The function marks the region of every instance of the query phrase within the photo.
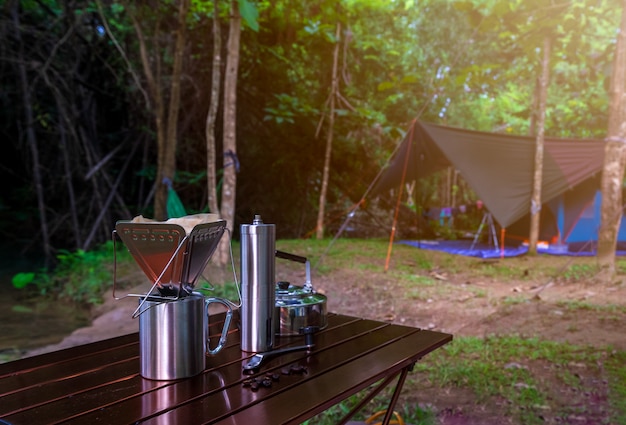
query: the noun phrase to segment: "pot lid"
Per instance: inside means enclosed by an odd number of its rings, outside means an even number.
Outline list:
[[[326,302],[327,297],[325,295],[315,292],[311,286],[305,287],[297,286],[283,281],[276,284],[276,306],[278,307],[316,304]]]

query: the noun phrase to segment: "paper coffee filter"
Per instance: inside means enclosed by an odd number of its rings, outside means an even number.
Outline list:
[[[136,223],[159,224],[174,224],[182,226],[188,236],[196,225],[215,222],[220,220],[219,215],[212,213],[202,213],[200,214],[189,215],[177,218],[171,218],[165,221],[159,221],[147,218],[142,215],[139,215],[133,218],[130,222]]]

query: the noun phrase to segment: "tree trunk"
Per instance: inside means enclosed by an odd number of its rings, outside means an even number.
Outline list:
[[[540,85],[541,89],[539,95],[539,108],[537,120],[537,130],[533,185],[533,189],[531,199],[531,208],[530,212],[531,218],[531,222],[529,240],[529,254],[534,256],[537,252],[537,245],[539,232],[542,201],[541,195],[544,150],[545,117],[550,68],[550,60],[551,42],[549,37],[544,37],[544,43],[541,80]]]
[[[167,116],[164,101],[165,97],[160,86],[162,62],[158,50],[155,49],[154,66],[151,62],[139,19],[135,14],[131,12],[131,17],[138,39],[141,61],[150,95],[154,103],[154,114],[156,130],[157,146],[157,171],[155,185],[154,218],[158,220],[164,220],[168,218],[167,209],[168,187],[167,182],[173,182],[176,166],[176,153],[178,130],[178,120],[180,101],[180,86],[186,39],[186,18],[189,7],[189,0],[180,0],[178,11],[178,19],[173,50],[174,58],[172,68]],[[153,36],[156,41],[163,36],[160,32],[160,23],[156,23]],[[157,71],[156,76],[152,69],[153,65]],[[126,4],[127,11],[130,4]]]
[[[221,35],[218,10],[218,0],[214,0],[213,33],[213,52],[212,77],[210,103],[209,109],[207,115],[205,129],[207,156],[207,194],[209,212],[218,213],[216,169],[215,122],[219,103],[221,76]]]
[[[338,89],[338,64],[339,44],[341,25],[338,21],[336,28],[335,48],[333,55],[332,82],[330,97],[329,114],[329,119],[325,152],[322,185],[320,193],[318,214],[316,230],[316,235],[317,239],[322,239],[324,235],[324,220],[327,191],[330,169],[330,164],[332,152],[333,133],[335,112],[335,100]]]
[[[68,145],[66,137],[65,124],[65,120],[61,117],[64,117],[62,101],[60,94],[55,92],[54,94],[58,112],[58,125],[60,147],[62,154],[66,184],[68,193],[68,198],[70,205],[70,214],[72,225],[72,230],[74,234],[75,249],[82,248],[82,242],[78,217],[78,210],[76,204],[76,199],[72,179],[70,156],[68,152]]]
[[[134,28],[137,35],[137,39],[139,47],[139,52],[149,94],[154,104],[154,108],[153,112],[155,121],[157,144],[157,165],[158,169],[156,178],[154,184],[155,191],[154,212],[154,218],[158,220],[162,220],[166,218],[167,187],[162,184],[159,178],[162,170],[160,165],[163,161],[163,153],[165,142],[164,116],[165,114],[162,95],[157,79],[153,73],[145,38],[139,21],[134,13],[130,13]],[[160,66],[160,59],[158,56],[155,58],[157,70]],[[129,5],[125,3],[125,9],[130,10]]]
[[[537,117],[538,115],[540,92],[541,94],[541,77],[536,78],[535,87],[533,94],[529,127],[529,136],[536,136]]]
[[[163,146],[162,158],[163,162],[158,164],[160,171],[158,179],[161,183],[162,190],[165,189],[165,203],[167,206],[167,186],[162,183],[168,180],[173,183],[176,166],[176,155],[178,132],[178,121],[180,105],[180,88],[184,58],[184,53],[186,41],[186,19],[189,7],[189,0],[180,0],[178,15],[178,27],[176,33],[176,38],[174,54],[174,60],[171,81],[168,111],[167,129],[165,143]],[[165,210],[168,219],[167,208]]]
[[[621,222],[623,201],[622,194],[624,172],[626,165],[626,95],[625,91],[626,77],[626,0],[622,1],[622,15],[619,33],[617,39],[614,62],[612,71],[609,118],[601,187],[602,192],[601,215],[601,223],[598,236],[598,243],[597,258],[600,269],[599,280],[612,280],[615,275],[615,253],[617,237]]]
[[[224,86],[224,120],[223,125],[224,129],[223,139],[224,167],[220,215],[227,223],[227,228],[234,229],[234,220],[236,201],[236,178],[238,163],[236,152],[236,120],[237,82],[239,58],[241,19],[238,8],[237,0],[231,0],[231,12]],[[216,261],[219,265],[227,264],[229,256],[229,243],[224,237],[219,245]]]
[[[11,13],[16,39],[19,44],[19,60],[17,65],[20,82],[20,88],[22,92],[22,102],[26,131],[26,141],[31,153],[33,182],[37,198],[37,202],[42,240],[42,247],[45,259],[45,266],[48,266],[52,258],[49,230],[48,226],[42,180],[37,140],[33,125],[34,121],[30,88],[27,76],[23,51],[23,44],[20,30],[19,7],[19,1],[14,1],[11,7]]]

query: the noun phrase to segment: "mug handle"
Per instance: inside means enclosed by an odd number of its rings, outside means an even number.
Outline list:
[[[205,328],[206,338],[206,350],[208,354],[215,355],[222,349],[226,341],[229,327],[232,317],[234,304],[230,301],[225,299],[214,297],[205,298],[205,312],[206,324]],[[218,344],[214,349],[210,349],[209,326],[209,304],[215,302],[224,305],[228,310],[226,314],[222,331]]]

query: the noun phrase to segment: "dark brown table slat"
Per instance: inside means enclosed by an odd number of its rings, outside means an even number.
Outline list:
[[[4,377],[15,375],[16,372],[23,373],[32,370],[46,367],[60,363],[74,360],[83,356],[88,356],[95,353],[116,351],[121,346],[133,343],[137,344],[137,333],[100,341],[53,352],[0,364],[0,386]],[[0,389],[0,395],[3,393]]]
[[[57,352],[65,354],[62,360],[57,356],[41,355],[39,359],[49,359],[51,363],[36,363],[30,358],[13,362],[11,369],[13,373],[5,375],[4,379],[0,379],[0,396],[2,400],[0,407],[0,416],[9,414],[18,410],[51,402],[64,397],[72,397],[83,391],[113,383],[121,382],[137,376],[139,368],[137,334],[134,334],[70,349]],[[330,326],[336,326],[354,319],[329,315]],[[235,344],[239,355],[239,337],[229,335],[227,346]],[[91,371],[82,370],[77,366],[92,363]],[[215,332],[221,332],[222,320]],[[230,333],[239,332],[231,326]],[[209,356],[208,361],[209,368],[213,359]],[[16,365],[23,365],[23,370],[19,369]],[[106,361],[102,361],[102,355],[106,356]],[[73,352],[75,356],[68,355],[68,352]],[[116,347],[115,351],[108,347]],[[119,362],[120,355],[123,360]]]
[[[17,390],[25,390],[34,385],[41,386],[49,382],[61,381],[67,379],[67,377],[96,371],[112,363],[127,360],[133,357],[138,357],[139,353],[138,334],[136,333],[118,338],[124,342],[124,344],[118,344],[117,338],[63,350],[55,353],[51,356],[47,354],[41,355],[39,365],[36,361],[37,357],[18,360],[11,373],[7,373],[4,377],[0,378],[0,396],[11,393]],[[223,313],[216,316],[210,328],[212,337],[216,339],[223,325]],[[239,330],[231,323],[227,345],[232,344],[235,337],[238,345],[239,336],[233,336]],[[63,353],[64,357],[58,359],[57,353]]]
[[[0,416],[13,414],[25,409],[41,405],[65,398],[75,396],[85,391],[92,390],[97,387],[127,380],[138,375],[139,361],[138,356],[127,360],[106,365],[100,368],[84,373],[71,375],[65,379],[51,382],[38,386],[30,386],[3,396],[0,408]]]
[[[255,392],[240,385],[227,388],[222,392],[215,394],[210,394],[189,404],[180,406],[174,410],[165,414],[153,421],[147,421],[147,423],[158,423],[162,420],[169,420],[173,423],[182,423],[194,417],[219,418],[258,403],[264,404],[266,400],[278,393],[290,392],[292,388],[303,385],[308,385],[308,381],[321,374],[332,373],[338,366],[355,360],[367,353],[377,350],[381,345],[381,341],[386,340],[388,344],[402,338],[411,333],[420,332],[415,329],[391,326],[383,326],[345,342],[331,349],[315,352],[309,357],[292,358],[288,355],[280,357],[281,363],[275,366],[278,370],[285,365],[298,364],[305,364],[308,370],[306,375],[283,376],[278,383],[274,383],[270,389],[263,388]]]
[[[23,400],[22,406],[29,405],[33,407],[6,417],[13,424],[27,424],[44,423],[48,424],[61,422],[82,412],[92,410],[97,410],[108,404],[114,404],[118,402],[161,387],[166,387],[173,384],[168,381],[153,381],[142,378],[139,374],[139,360],[137,356],[132,361],[125,365],[118,364],[112,366],[112,369],[122,369],[115,373],[100,373],[95,376],[91,386],[81,392],[77,392],[61,383],[62,387],[56,389],[60,391],[67,390],[66,395],[55,399],[49,398],[47,403],[36,405],[31,404],[35,395],[29,395],[27,400]],[[221,362],[240,361],[241,357],[240,345],[235,343],[220,352]],[[193,379],[182,380],[178,382],[194,381]],[[45,422],[40,422],[42,418],[46,418]],[[46,393],[51,391],[43,388]],[[230,359],[226,354],[230,353]],[[122,375],[116,379],[116,375]]]
[[[133,423],[146,419],[148,423],[162,424],[181,423],[214,423],[217,419],[223,424],[274,423],[297,423],[386,376],[396,373],[422,356],[451,340],[450,335],[329,313],[329,327],[315,335],[316,346],[312,353],[296,352],[277,357],[262,367],[261,375],[297,363],[307,365],[308,374],[283,376],[269,388],[262,388],[256,393],[241,384],[248,377],[242,374],[242,367],[252,355],[240,351],[239,331],[231,324],[227,345],[218,355],[207,357],[207,370],[199,376],[177,381],[150,381],[139,376],[138,333],[0,365],[0,417],[15,425],[45,423],[97,423],[114,424]],[[278,346],[302,345],[303,338],[278,338]],[[220,333],[223,317],[211,317],[211,333]],[[263,411],[274,412],[276,416],[263,416]],[[297,403],[290,401],[293,395],[299,398]]]
[[[237,424],[298,424],[307,419],[367,387],[385,377],[397,372],[410,365],[435,349],[451,341],[451,335],[427,331],[423,331],[406,336],[396,343],[388,345],[344,364],[330,373],[320,374],[307,381],[305,385],[296,386],[249,408],[236,413],[231,417],[218,422],[208,421],[204,423]]]
[[[241,382],[249,377],[242,374],[242,366],[249,358],[240,357],[238,362],[226,364],[221,359],[222,367],[210,369],[203,375],[188,380],[196,380],[205,384],[191,385],[183,381],[150,393],[144,393],[137,397],[115,403],[103,409],[99,409],[77,418],[76,423],[92,423],[98,421],[106,423],[133,423],[145,415],[137,417],[138,412],[146,412],[146,406],[158,407],[154,412],[165,411],[179,406],[196,398],[202,398],[212,393],[219,398],[226,387],[234,387],[239,399],[242,387]],[[318,350],[329,350],[338,345],[346,342],[346,338],[368,335],[375,329],[385,325],[378,322],[359,320],[353,320],[326,331],[321,331],[317,338]],[[297,352],[279,358],[301,359],[306,357],[306,352]],[[302,339],[291,339],[291,345],[302,345]],[[209,379],[205,375],[210,375]],[[218,384],[212,386],[208,384]]]
[[[66,361],[54,363],[45,367],[34,368],[23,372],[18,372],[4,379],[0,380],[0,394],[8,394],[35,386],[40,387],[50,382],[65,381],[68,377],[100,370],[110,364],[124,361],[134,357],[138,357],[138,343],[136,343],[123,346],[117,350],[109,351],[103,351],[86,356],[82,356],[74,359],[68,356]]]
[[[134,367],[125,366],[120,373],[97,373],[92,382],[92,388],[88,388],[83,394],[61,381],[55,382],[48,381],[36,391],[30,390],[12,400],[19,400],[18,404],[11,406],[13,411],[18,406],[34,406],[30,410],[26,410],[10,417],[17,423],[33,423],[39,418],[46,417],[50,423],[73,415],[77,403],[85,410],[93,409],[97,410],[108,404],[114,404],[155,388],[163,387],[171,383],[163,382],[154,385],[153,381],[145,380],[138,376],[139,366],[137,342],[129,357],[134,357]],[[210,368],[217,364],[225,364],[237,362],[236,369],[240,378],[242,360],[252,355],[242,354],[240,350],[238,331],[235,330],[234,337],[229,336],[227,347],[231,347],[230,356],[226,357],[226,349],[222,350],[217,356],[207,358],[207,367]],[[345,324],[359,322],[359,319],[333,316],[329,318],[329,328],[345,326]],[[292,345],[298,345],[302,343],[302,338],[287,338]],[[57,398],[50,397],[56,384]],[[49,403],[41,404],[41,398],[47,399]],[[40,372],[43,368],[37,368],[34,372]],[[146,388],[144,381],[150,383]],[[61,369],[57,371],[60,373],[65,369]],[[99,357],[97,363],[101,365]],[[96,358],[100,353],[95,353]],[[86,357],[81,357],[82,362]]]

